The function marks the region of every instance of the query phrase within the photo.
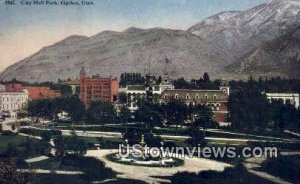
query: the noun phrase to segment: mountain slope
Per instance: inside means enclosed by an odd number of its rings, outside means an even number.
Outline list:
[[[228,66],[227,68],[229,72],[237,73],[239,75],[245,75],[278,76],[278,75],[290,78],[300,78],[300,27],[280,37],[271,41],[265,43],[260,46],[246,55],[238,62]]]
[[[247,75],[260,75],[264,72],[268,75],[288,76],[290,69],[279,70],[281,61],[277,60],[282,54],[282,61],[290,58],[289,53],[297,53],[297,38],[289,36],[291,32],[300,26],[300,0],[274,0],[242,12],[236,11],[223,12],[208,18],[196,24],[186,31],[157,28],[147,29],[129,28],[123,32],[105,31],[91,37],[79,36],[71,36],[55,44],[43,48],[36,53],[9,67],[0,74],[0,80],[10,80],[14,78],[33,82],[52,81],[57,81],[58,78],[63,79],[78,77],[79,71],[82,66],[86,68],[88,75],[98,74],[105,76],[119,77],[120,73],[127,72],[135,72],[148,73],[150,63],[151,74],[162,75],[166,57],[173,61],[169,65],[169,72],[173,78],[183,77],[187,79],[198,78],[206,71],[214,78],[225,77],[229,79],[243,78]],[[279,43],[284,42],[288,45],[282,53],[276,53],[277,46],[282,49],[283,45],[271,43],[275,39],[280,39]],[[297,68],[297,62],[290,62],[289,68]],[[267,48],[266,45],[272,45],[272,48]]]
[[[206,71],[215,74],[220,70],[217,63],[210,61],[202,52],[202,41],[195,35],[188,32],[176,30],[171,30],[158,28],[145,30],[134,28],[130,28],[122,32],[116,32],[106,31],[91,37],[73,36],[66,38],[66,39],[51,46],[45,47],[35,54],[7,68],[0,76],[0,80],[9,80],[13,78],[30,81],[45,81],[50,80],[55,81],[59,78],[64,79],[78,77],[80,68],[85,65],[88,74],[90,75],[98,73],[102,76],[108,76],[119,77],[120,73],[125,72],[148,72],[149,61],[151,64],[151,72],[157,75],[162,75],[162,71],[165,63],[165,57],[167,57],[173,62],[170,66],[170,72],[173,77],[183,76],[188,78],[192,77],[197,78]]]
[[[300,0],[274,0],[268,3],[265,3],[243,12],[225,12],[227,16],[223,16],[219,14],[208,18],[210,21],[205,20],[195,25],[187,30],[197,35],[205,41],[207,45],[209,45],[208,51],[213,55],[219,56],[219,59],[222,60],[224,65],[230,64],[240,59],[245,54],[259,46],[263,43],[274,39],[294,29],[300,25]]]

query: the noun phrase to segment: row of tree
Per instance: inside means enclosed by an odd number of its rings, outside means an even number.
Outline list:
[[[275,78],[270,80],[263,81],[262,79],[256,81],[251,78],[247,81],[231,81],[230,84],[231,88],[231,92],[228,105],[229,109],[229,115],[228,120],[232,122],[232,127],[238,129],[252,130],[259,129],[271,129],[278,130],[291,129],[295,130],[296,129],[300,130],[300,111],[290,104],[285,104],[280,100],[275,100],[269,101],[265,95],[265,91],[270,92],[299,92],[299,80],[283,80],[279,78]]]

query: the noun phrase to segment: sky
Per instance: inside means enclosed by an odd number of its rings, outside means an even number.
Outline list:
[[[41,49],[43,47],[59,41],[70,35],[80,35],[91,36],[105,30],[122,31],[129,27],[148,28],[158,27],[185,30],[207,17],[223,11],[242,11],[260,4],[266,2],[266,0],[93,0],[93,5],[68,6],[62,5],[21,5],[21,0],[15,0],[17,5],[5,5],[5,0],[0,0],[0,72],[8,66],[27,57]],[[26,0],[22,2],[33,2],[34,0]],[[73,2],[77,1],[81,2],[81,0],[73,0]],[[56,0],[58,3],[62,0]]]

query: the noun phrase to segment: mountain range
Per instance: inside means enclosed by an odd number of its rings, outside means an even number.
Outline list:
[[[0,74],[0,80],[10,80],[14,78],[31,82],[54,81],[61,79],[74,78],[78,77],[80,68],[84,65],[88,75],[99,74],[104,77],[110,76],[117,77],[124,72],[130,72],[151,73],[157,75],[162,75],[164,68],[167,68],[172,78],[183,77],[187,79],[198,78],[205,72],[209,73],[212,78],[245,79],[251,75],[255,77],[262,76],[278,76],[290,78],[299,78],[300,48],[300,0],[273,0],[245,11],[234,11],[222,12],[203,20],[186,30],[175,30],[159,28],[141,29],[132,27],[121,32],[105,31],[90,37],[75,35],[68,37],[57,43],[43,48],[36,53],[10,66]],[[168,58],[171,62],[167,65],[164,58]]]

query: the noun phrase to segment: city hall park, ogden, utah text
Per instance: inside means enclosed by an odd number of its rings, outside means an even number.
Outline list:
[[[66,0],[67,1],[61,0],[20,0],[6,0],[5,3],[5,5],[14,5],[31,6],[47,5],[54,6],[60,5],[69,6],[78,6],[82,5],[86,6],[95,5],[95,2],[91,0],[72,0],[74,1]]]

